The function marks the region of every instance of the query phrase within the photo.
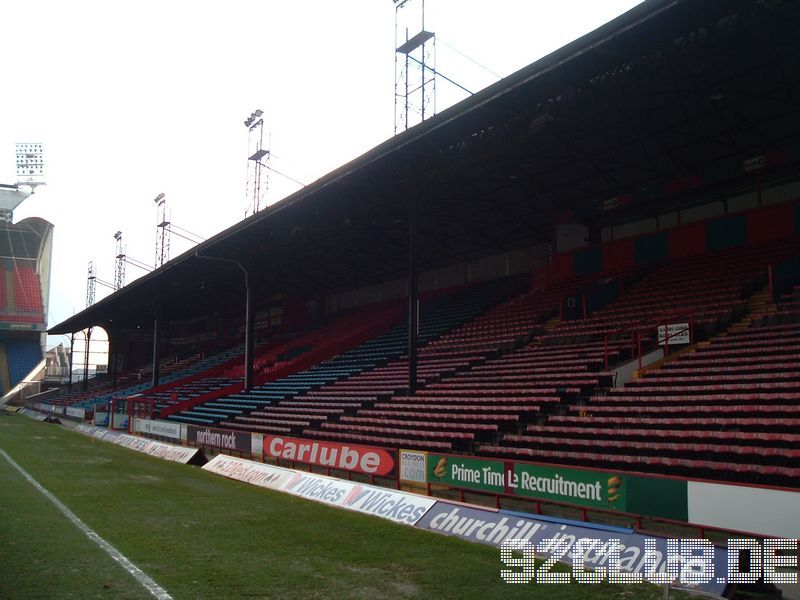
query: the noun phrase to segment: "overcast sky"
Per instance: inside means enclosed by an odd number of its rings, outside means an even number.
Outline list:
[[[243,120],[256,108],[264,109],[265,131],[271,133],[272,167],[306,184],[394,135],[395,7],[391,0],[276,0],[215,2],[166,0],[127,3],[77,0],[0,2],[0,58],[3,86],[0,96],[0,183],[14,183],[14,142],[44,142],[47,184],[15,211],[15,221],[37,215],[55,224],[49,322],[52,326],[84,308],[87,262],[94,259],[101,279],[113,281],[116,230],[122,230],[130,257],[153,265],[156,223],[155,195],[165,192],[174,224],[207,238],[242,219],[248,204],[245,194],[248,136]],[[636,0],[426,0],[426,29],[437,34],[437,70],[471,90],[478,90],[527,65],[638,4]],[[271,173],[265,202],[272,203],[299,189],[290,180]],[[465,93],[439,79],[436,104],[440,110],[467,97]],[[411,0],[401,12],[402,23],[418,21],[421,0]],[[191,244],[172,236],[172,257],[188,249]],[[145,273],[129,264],[127,282]],[[98,285],[97,299],[111,292]]]

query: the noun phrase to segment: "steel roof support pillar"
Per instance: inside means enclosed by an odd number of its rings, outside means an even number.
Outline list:
[[[196,248],[195,255],[199,259],[213,260],[230,263],[237,265],[244,274],[246,295],[245,306],[245,354],[244,358],[245,374],[244,391],[249,392],[253,386],[253,373],[254,351],[255,336],[254,287],[254,266],[256,263],[256,258],[252,255],[247,262],[246,268],[240,261],[233,259],[220,257],[204,256]]]
[[[254,357],[255,333],[254,289],[252,273],[252,268],[244,269],[245,274],[245,288],[246,292],[245,313],[245,354],[244,352],[245,372],[244,391],[248,392],[253,388]]]
[[[154,315],[153,344],[153,359],[152,382],[152,387],[158,386],[160,381],[160,342],[161,313],[160,309],[156,308]]]
[[[416,199],[411,199],[409,206],[409,245],[408,249],[409,257],[408,282],[409,311],[408,340],[408,395],[414,395],[417,388],[417,352],[419,317],[418,284],[416,257],[416,236],[417,222]]]
[[[109,346],[108,367],[111,371],[112,379],[112,391],[116,391],[117,387],[117,377],[118,373],[117,366],[118,345],[117,340],[117,328],[115,325],[111,330],[109,341]]]
[[[75,335],[73,331],[70,335],[70,342],[69,367],[69,371],[68,388],[71,392],[72,389],[73,377],[73,367],[74,345],[74,339]]]
[[[90,352],[90,344],[92,329],[94,328],[90,327],[86,330],[85,337],[84,367],[83,390],[88,391],[89,356]]]

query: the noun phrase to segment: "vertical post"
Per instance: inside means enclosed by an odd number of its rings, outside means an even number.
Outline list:
[[[108,365],[111,370],[112,384],[112,391],[116,391],[117,383],[117,362],[116,358],[117,354],[117,329],[116,326],[111,329],[109,341]]]
[[[159,342],[160,335],[161,317],[160,310],[156,309],[154,317],[153,344],[153,359],[152,382],[152,387],[155,387],[159,385],[160,377],[160,346]]]
[[[244,391],[249,392],[253,386],[254,339],[255,332],[254,303],[254,292],[251,280],[251,269],[246,269],[245,274],[246,300],[245,309],[245,352],[244,356],[245,366],[245,374]]]
[[[642,368],[642,347],[641,332],[636,332],[637,342],[638,365],[639,370],[643,369]]]
[[[414,395],[417,387],[417,351],[418,309],[418,287],[416,265],[416,198],[411,198],[409,208],[409,269],[408,276],[409,298],[408,353],[408,395]]]
[[[608,337],[609,333],[606,333],[604,337],[604,369],[607,373],[609,365],[609,360]]]
[[[89,362],[90,342],[92,330],[91,327],[86,330],[85,337],[84,367],[84,371],[83,390],[86,391],[88,390],[88,380]]]
[[[772,303],[776,303],[776,296],[774,278],[774,273],[773,266],[771,263],[768,267],[768,285],[770,301]]]
[[[72,388],[73,378],[74,342],[74,331],[70,336],[70,346],[69,365],[68,364],[69,371],[68,388],[71,392]]]

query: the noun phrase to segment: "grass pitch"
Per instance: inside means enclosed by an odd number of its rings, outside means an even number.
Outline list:
[[[651,585],[508,585],[500,579],[499,550],[419,530],[226,479],[195,468],[159,460],[52,425],[17,416],[0,417],[0,447],[88,525],[176,598],[480,598],[629,599],[662,598],[662,592]],[[0,456],[0,598],[150,598],[148,592],[59,512],[57,508]]]

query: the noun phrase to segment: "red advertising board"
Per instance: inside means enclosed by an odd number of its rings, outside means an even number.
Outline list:
[[[348,471],[360,472],[372,475],[389,475],[394,471],[395,463],[393,452],[381,448],[351,444],[268,435],[264,434],[263,439],[263,445],[264,457],[287,460]]]

